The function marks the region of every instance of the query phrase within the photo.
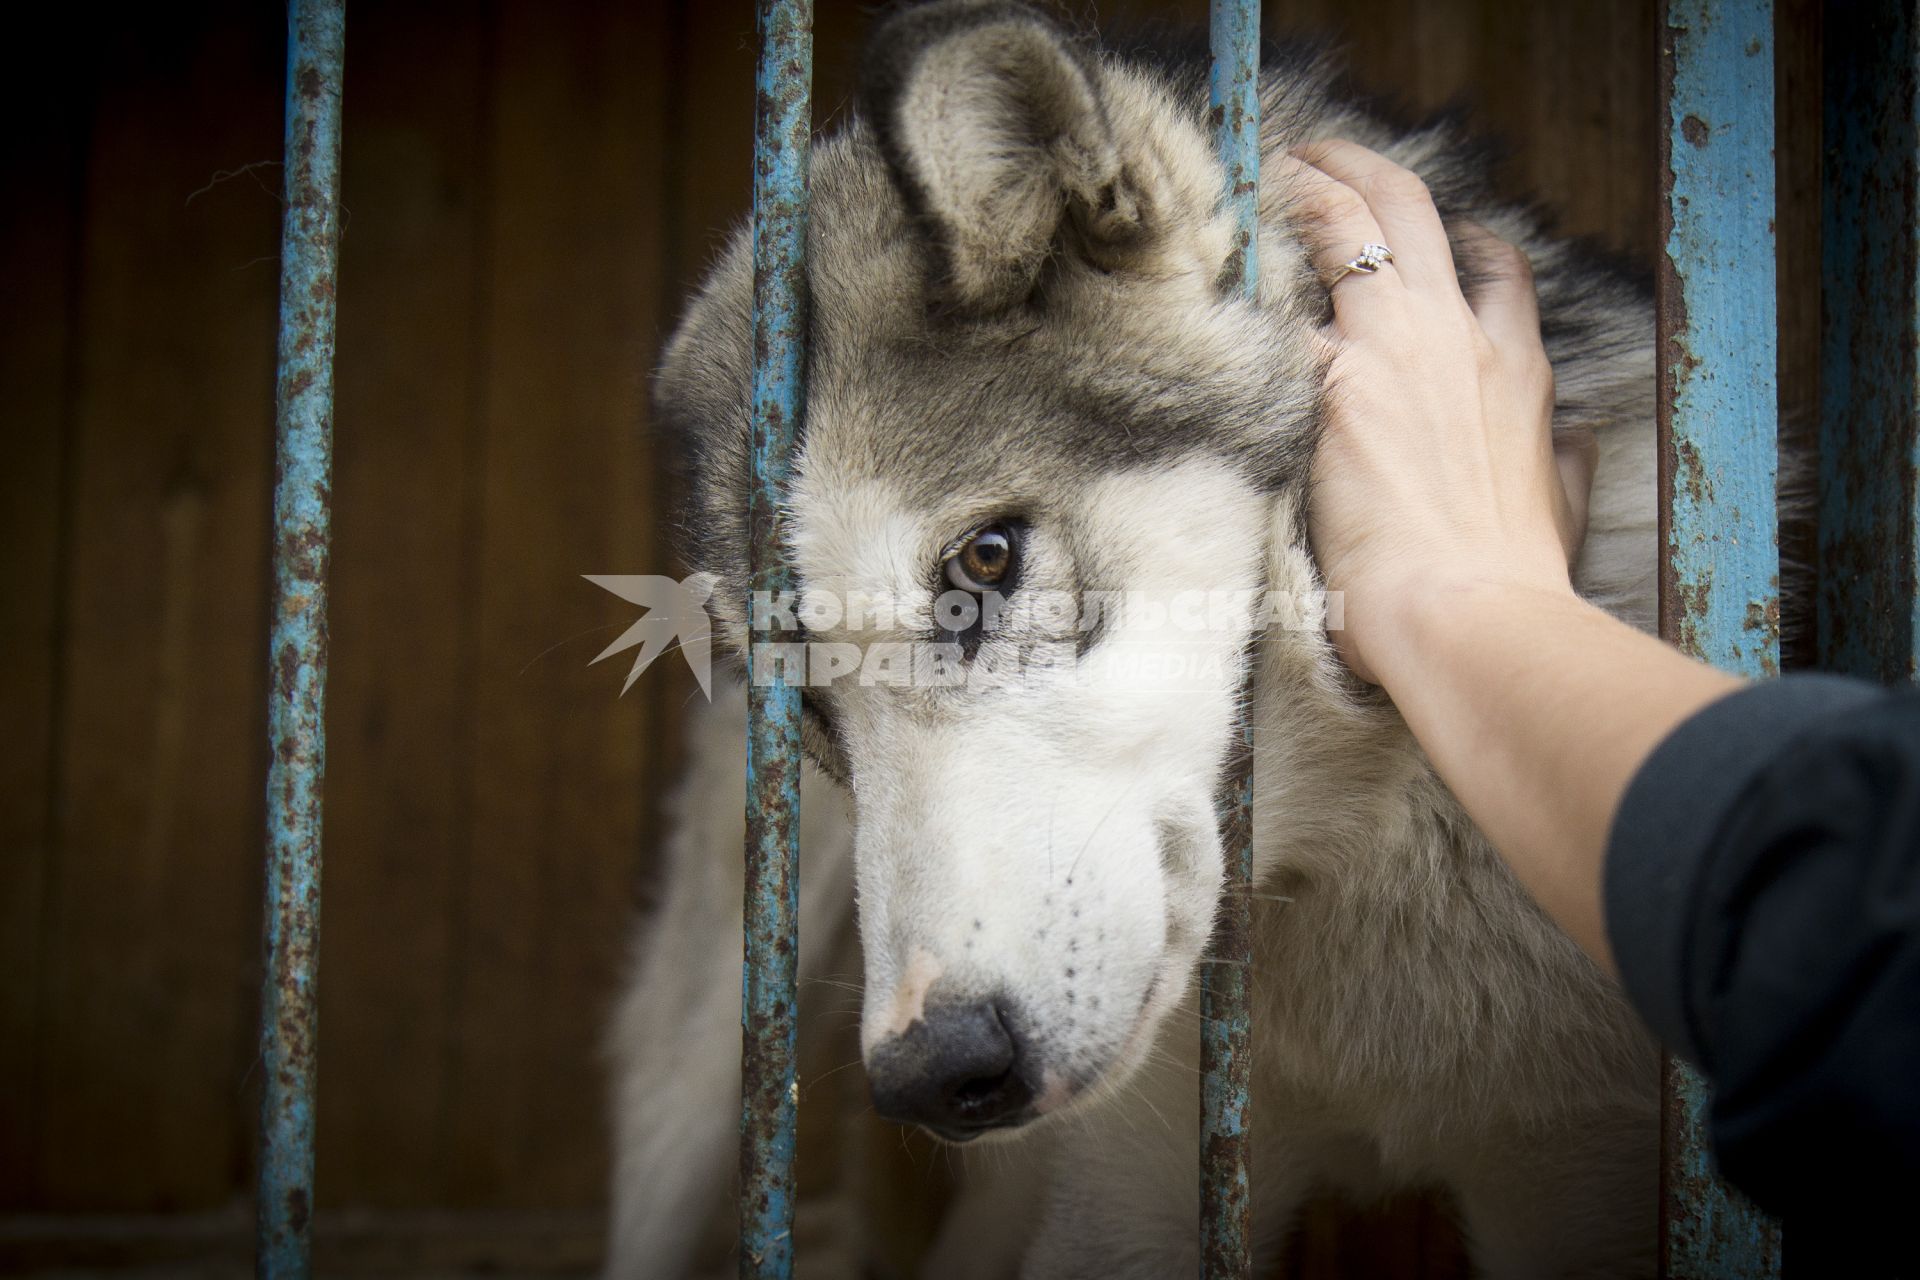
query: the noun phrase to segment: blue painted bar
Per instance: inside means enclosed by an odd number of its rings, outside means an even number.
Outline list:
[[[341,0],[295,0],[290,4],[276,421],[276,464],[270,662],[268,811],[261,1039],[262,1108],[257,1195],[257,1274],[275,1280],[302,1280],[310,1274],[314,1167],[315,1001],[319,942],[327,652],[327,589],[330,542],[333,376],[345,9]]]
[[[1248,1106],[1251,1069],[1250,1028],[1252,845],[1252,736],[1243,693],[1240,739],[1232,768],[1223,823],[1225,874],[1209,954],[1220,962],[1201,965],[1200,1271],[1211,1280],[1251,1275],[1251,1207],[1248,1165]],[[1211,106],[1216,139],[1226,176],[1225,205],[1235,215],[1236,241],[1228,271],[1236,276],[1230,286],[1251,302],[1258,290],[1258,249],[1260,0],[1211,0]]]
[[[1771,0],[1668,0],[1661,33],[1662,99],[1661,172],[1666,236],[1658,283],[1662,520],[1661,629],[1670,642],[1726,670],[1753,677],[1776,674],[1779,661],[1779,571],[1776,472],[1778,418],[1774,144],[1773,17]],[[1716,1177],[1704,1127],[1711,1101],[1703,1081],[1684,1063],[1670,1059],[1666,1069],[1661,1188],[1661,1275],[1679,1280],[1748,1280],[1779,1275],[1779,1233],[1752,1205]]]
[[[811,0],[760,0],[752,241],[755,349],[749,504],[750,602],[743,1054],[739,1275],[779,1279],[792,1275],[797,1109],[796,1054],[801,697],[776,661],[756,662],[758,646],[783,640],[766,605],[792,590],[795,577],[783,557],[778,517],[806,404],[807,289],[804,253],[807,234],[812,62]]]
[[[1920,312],[1920,202],[1916,197],[1916,163],[1920,156],[1920,95],[1916,95],[1916,24],[1913,0],[1828,0],[1824,27],[1823,340],[1817,649],[1820,666],[1891,684],[1913,681],[1920,658],[1920,593],[1916,592],[1920,529],[1915,513],[1920,456],[1915,407],[1920,403],[1920,360],[1916,356],[1916,317]]]

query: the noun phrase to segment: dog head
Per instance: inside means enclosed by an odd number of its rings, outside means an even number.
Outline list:
[[[802,643],[806,745],[851,790],[857,818],[856,877],[866,969],[863,1047],[879,1110],[957,1140],[1026,1122],[1124,1077],[1145,1058],[1161,1019],[1182,999],[1209,935],[1224,866],[1216,813],[1249,643],[1276,586],[1292,594],[1313,586],[1303,554],[1295,581],[1270,583],[1270,539],[1305,545],[1295,512],[1321,393],[1311,335],[1325,305],[1296,241],[1267,233],[1257,305],[1225,288],[1235,239],[1199,76],[1186,85],[1103,56],[1027,6],[954,0],[901,11],[877,31],[863,70],[860,119],[814,148],[809,255],[811,338],[807,418],[780,524],[800,590],[789,606]],[[660,415],[684,436],[690,460],[689,559],[718,578],[712,606],[736,650],[770,639],[747,632],[747,450],[752,339],[750,253],[740,234],[710,276],[669,346],[657,384]]]

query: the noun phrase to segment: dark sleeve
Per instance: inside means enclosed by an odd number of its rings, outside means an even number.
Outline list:
[[[1694,715],[1655,750],[1632,781],[1615,818],[1605,868],[1604,898],[1609,936],[1628,996],[1664,1042],[1697,1064],[1714,1087],[1710,1132],[1723,1174],[1796,1231],[1796,1225],[1905,1221],[1920,1193],[1920,697],[1833,677],[1797,676],[1747,688]]]

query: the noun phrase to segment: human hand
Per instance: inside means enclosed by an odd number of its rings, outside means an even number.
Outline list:
[[[1329,140],[1297,151],[1297,180],[1315,244],[1314,265],[1329,278],[1367,243],[1388,245],[1395,259],[1372,274],[1350,273],[1333,284],[1327,414],[1314,465],[1308,524],[1312,545],[1329,589],[1344,593],[1344,628],[1332,637],[1355,674],[1376,682],[1405,631],[1399,624],[1409,609],[1479,587],[1569,595],[1569,566],[1582,541],[1596,448],[1589,432],[1556,444],[1552,434],[1553,376],[1543,348],[1530,266],[1521,251],[1477,227],[1466,238],[1481,285],[1470,303],[1461,291],[1447,234],[1424,185],[1415,174],[1356,144]]]

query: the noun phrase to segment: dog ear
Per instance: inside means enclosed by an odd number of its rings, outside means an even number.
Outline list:
[[[1143,221],[1140,197],[1129,177],[1101,98],[1099,70],[1093,54],[1033,8],[1000,0],[940,0],[898,12],[878,28],[868,45],[861,76],[861,105],[903,196],[924,222],[944,263],[941,301],[976,314],[1004,308],[1031,295],[1043,264],[1064,229],[1072,228],[1089,254],[1122,249],[1141,238]]]

